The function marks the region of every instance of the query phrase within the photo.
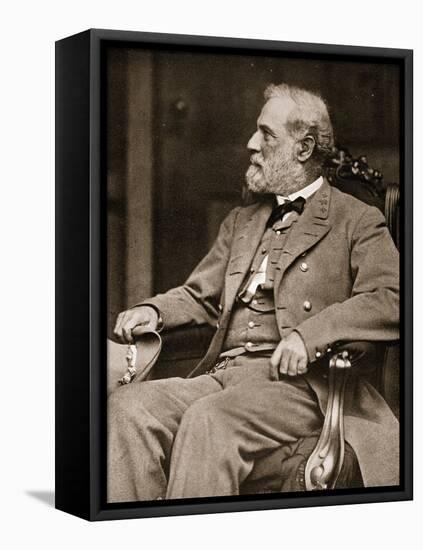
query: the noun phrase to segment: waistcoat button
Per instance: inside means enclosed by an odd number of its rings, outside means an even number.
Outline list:
[[[255,327],[255,323],[252,321],[251,320],[248,324],[249,329],[250,328],[254,328]]]
[[[308,264],[306,262],[302,262],[300,265],[300,270],[304,272],[308,271]]]

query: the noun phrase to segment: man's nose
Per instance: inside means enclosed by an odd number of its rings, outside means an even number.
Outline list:
[[[247,144],[247,149],[251,151],[258,152],[262,151],[261,150],[261,142],[260,135],[258,131],[256,131],[251,137]]]

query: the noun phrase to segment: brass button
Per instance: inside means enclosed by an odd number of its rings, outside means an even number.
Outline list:
[[[302,262],[300,265],[300,270],[304,272],[307,272],[308,270],[308,264],[306,262]]]
[[[278,229],[276,232],[277,233],[275,234],[279,236],[281,233],[280,229],[279,231]]]
[[[251,342],[247,342],[245,346],[247,349],[250,349],[255,345]]]
[[[223,308],[222,304],[219,303],[218,308],[219,311],[222,312]]]
[[[305,311],[311,311],[312,307],[312,306],[311,302],[306,300],[305,302],[304,300],[303,307]]]
[[[255,327],[255,323],[253,321],[249,321],[251,322],[248,322],[248,326],[249,328],[253,328]]]
[[[320,351],[317,351],[315,355],[317,359],[318,358],[322,356],[320,355],[322,355]]]
[[[258,304],[258,300],[257,299],[253,299],[252,302],[253,305],[257,305]]]
[[[265,254],[267,251],[267,249],[263,247],[261,251],[262,254]]]
[[[216,324],[216,328],[219,329],[220,328],[220,324],[218,321]]]

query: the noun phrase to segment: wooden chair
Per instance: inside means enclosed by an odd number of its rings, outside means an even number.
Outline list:
[[[323,428],[316,446],[306,462],[305,469],[305,489],[312,490],[335,488],[344,462],[345,448],[343,418],[343,406],[345,391],[351,367],[351,355],[358,344],[351,343],[344,346],[329,359],[329,395]],[[384,188],[382,182],[383,178],[381,172],[371,169],[365,156],[355,159],[345,150],[338,150],[328,166],[328,177],[332,184],[366,202],[378,207],[384,212],[388,228],[398,249],[400,239],[399,230],[399,185],[390,183]],[[372,382],[398,415],[398,392],[388,386],[394,384],[395,373],[398,378],[398,364],[399,356],[397,343],[388,342],[385,347],[382,365],[376,371],[376,376]]]
[[[298,454],[300,460],[295,462],[297,479],[293,482],[282,478],[284,461],[293,456],[289,449],[282,448],[260,459],[242,489],[242,493],[279,492],[283,486],[296,490],[317,490],[344,487],[360,487],[362,483],[357,460],[354,453],[344,440],[343,408],[345,389],[348,383],[348,379],[357,359],[372,353],[372,361],[376,366],[369,375],[371,382],[386,400],[398,416],[398,380],[399,346],[394,342],[386,342],[383,346],[365,342],[339,343],[325,365],[328,371],[329,397],[323,427],[320,434],[312,434],[303,447],[311,450]],[[354,159],[347,150],[338,148],[326,165],[326,175],[331,184],[369,204],[377,207],[384,213],[395,244],[399,249],[399,186],[395,184],[384,185],[381,172],[370,168],[364,156]],[[156,365],[149,375],[149,379],[165,378],[172,376],[186,376],[205,354],[214,331],[210,326],[200,326],[169,331],[162,334],[163,343],[161,355]]]

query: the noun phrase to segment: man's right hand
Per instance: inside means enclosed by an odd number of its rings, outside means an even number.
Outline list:
[[[122,312],[118,315],[114,331],[114,335],[117,341],[123,344],[134,344],[133,331],[134,327],[140,327],[140,329],[156,330],[159,317],[157,311],[152,307],[146,305],[144,306],[138,306]]]

